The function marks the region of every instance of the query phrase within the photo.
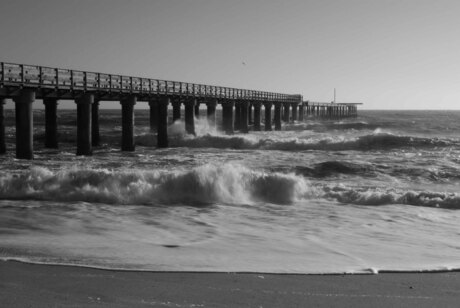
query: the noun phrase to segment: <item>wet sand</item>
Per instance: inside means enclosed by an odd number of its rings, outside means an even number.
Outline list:
[[[419,307],[460,307],[460,272],[430,273],[386,273],[375,275],[286,275],[264,274],[226,273],[138,272],[102,270],[78,267],[29,264],[9,261],[0,261],[0,307],[7,307]]]

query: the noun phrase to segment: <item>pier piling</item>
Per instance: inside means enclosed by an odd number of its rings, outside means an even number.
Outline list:
[[[167,148],[169,144],[168,141],[167,121],[168,117],[168,106],[170,101],[169,97],[166,96],[161,98],[157,101],[157,112],[158,116],[157,129],[157,147],[162,148]]]
[[[271,131],[272,129],[272,116],[271,114],[272,102],[264,102],[265,114],[265,131]]]
[[[58,148],[58,144],[57,121],[57,110],[58,100],[55,98],[44,98],[43,103],[45,106],[45,148]]]
[[[149,107],[149,121],[150,131],[153,132],[157,131],[158,113],[157,99],[155,98],[151,98],[148,103]]]
[[[248,126],[249,117],[248,119],[249,113],[249,103],[245,101],[244,101],[240,103],[240,130],[244,133],[248,133],[249,131],[249,124]]]
[[[6,149],[5,130],[4,111],[4,106],[6,103],[6,98],[0,98],[0,155],[4,154],[6,153]]]
[[[254,111],[253,126],[255,131],[260,131],[261,129],[261,103],[259,102],[255,102],[253,103]]]
[[[94,99],[94,102],[91,107],[92,107],[92,111],[91,116],[92,121],[91,125],[92,125],[91,129],[92,133],[92,146],[99,146],[100,144],[100,140],[99,119],[99,104],[100,106],[99,100]]]
[[[194,114],[197,119],[199,119],[200,115],[200,101],[198,100],[196,100],[194,108]]]
[[[75,99],[77,106],[77,151],[76,155],[92,155],[92,144],[91,140],[92,138],[91,127],[91,116],[92,106],[91,106],[94,102],[94,95],[90,93],[84,93],[83,95]]]
[[[16,158],[21,159],[33,159],[33,112],[32,105],[35,100],[35,91],[28,89],[23,89],[19,91],[19,95],[14,97],[15,106],[16,114]]]
[[[135,151],[134,130],[134,107],[137,101],[137,96],[131,95],[120,101],[122,108],[122,132],[121,151]]]
[[[283,115],[283,119],[285,123],[289,123],[290,119],[290,105],[292,104],[288,103],[284,103],[283,106],[283,110],[284,114]]]
[[[233,112],[234,102],[232,101],[221,102],[222,106],[222,113],[223,129],[226,134],[233,134],[234,132],[234,125]]]
[[[216,127],[216,112],[217,100],[211,100],[206,103],[207,107],[207,119],[210,126],[214,128]]]
[[[195,135],[194,115],[196,103],[196,99],[193,98],[188,100],[184,102],[185,108],[185,128],[187,133],[190,134]]]
[[[281,113],[282,103],[280,102],[275,102],[274,105],[274,119],[275,129],[276,131],[280,131],[281,129]]]
[[[173,123],[178,120],[180,120],[181,116],[181,103],[179,99],[175,99],[172,103],[173,110],[172,119],[172,123]]]
[[[299,103],[293,103],[291,104],[292,112],[292,117],[291,122],[297,121],[298,104]]]

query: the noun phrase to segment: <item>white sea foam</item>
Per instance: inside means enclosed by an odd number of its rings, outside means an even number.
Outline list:
[[[159,203],[174,204],[178,203],[187,204],[203,203],[208,204],[217,202],[231,203],[265,202],[281,204],[291,203],[310,193],[309,184],[307,180],[294,174],[266,173],[259,171],[252,171],[240,165],[230,164],[219,165],[210,164],[183,171],[177,170],[173,171],[159,170],[155,171],[135,170],[80,169],[74,168],[52,171],[43,167],[33,167],[28,171],[19,175],[11,174],[0,175],[0,199],[21,199],[96,202],[114,204],[152,204]]]

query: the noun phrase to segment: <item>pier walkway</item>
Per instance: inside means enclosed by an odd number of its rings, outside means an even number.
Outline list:
[[[74,100],[77,107],[77,155],[91,155],[93,146],[99,146],[99,101],[118,101],[121,105],[121,122],[122,126],[121,151],[135,151],[134,132],[134,106],[139,101],[148,102],[150,115],[150,129],[157,133],[157,147],[168,147],[168,107],[172,105],[172,122],[181,118],[181,106],[184,105],[185,130],[190,134],[195,134],[194,120],[199,114],[200,103],[206,105],[208,122],[213,126],[217,125],[216,120],[216,108],[219,103],[222,108],[222,130],[229,134],[239,131],[245,133],[251,128],[256,131],[262,129],[262,105],[264,109],[263,126],[264,130],[282,130],[282,122],[304,121],[309,118],[334,119],[357,116],[357,103],[323,103],[304,101],[302,95],[278,93],[174,81],[135,77],[29,65],[0,62],[0,154],[4,154],[6,150],[3,109],[7,99],[12,99],[15,104],[16,148],[16,157],[20,159],[33,159],[33,102],[40,98],[45,106],[45,147],[58,148],[57,106],[59,100]]]

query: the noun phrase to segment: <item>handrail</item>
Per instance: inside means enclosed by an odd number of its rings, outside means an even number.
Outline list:
[[[57,91],[92,91],[102,93],[120,93],[156,95],[170,95],[184,97],[190,96],[203,98],[234,99],[288,102],[302,102],[302,95],[295,95],[251,90],[193,83],[137,77],[66,69],[54,68],[43,66],[39,66],[0,62],[0,87],[26,87],[44,89],[53,89]]]

